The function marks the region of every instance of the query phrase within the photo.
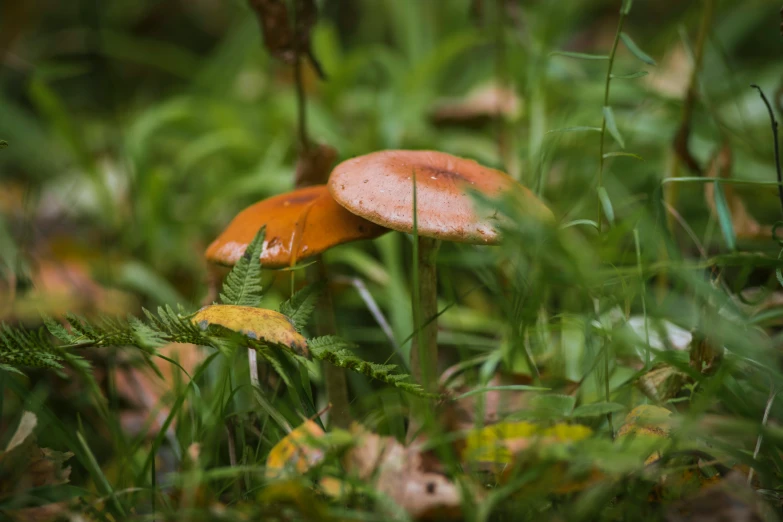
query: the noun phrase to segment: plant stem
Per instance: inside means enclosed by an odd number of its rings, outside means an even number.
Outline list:
[[[630,7],[630,3],[626,3],[627,0],[622,2],[616,32],[609,57],[607,70],[605,80],[603,107],[609,107],[609,102],[611,79],[611,75],[615,57],[625,19]],[[603,187],[604,153],[605,137],[607,125],[605,111],[602,111],[603,114],[600,135],[599,158],[599,167],[597,179],[598,194]],[[609,362],[609,352],[606,348],[604,355],[605,391],[606,401],[610,403]],[[598,205],[598,231],[600,239],[602,232],[602,204],[599,198]],[[614,433],[611,413],[608,413],[607,418],[612,437],[614,439]]]
[[[436,262],[440,241],[436,239],[418,236],[418,246],[417,250],[418,268],[417,286],[414,293],[414,330],[418,333],[413,337],[411,353],[411,371],[416,381],[423,385],[428,392],[436,388],[437,374],[436,370],[438,358],[437,333],[437,321],[431,319],[437,315],[437,275]]]
[[[609,106],[609,100],[612,69],[626,14],[627,14],[625,7],[623,6],[620,11],[620,16],[609,58],[605,81],[605,86],[603,103],[603,107]],[[600,136],[599,159],[599,167],[597,181],[597,185],[599,189],[603,186],[604,156],[604,150],[605,136],[607,124],[606,117],[603,115]],[[602,206],[599,199],[598,210],[598,219],[597,219],[599,235],[602,233]]]
[[[331,405],[330,417],[332,426],[343,428],[348,428],[352,420],[349,401],[347,380],[345,371],[341,368],[336,367],[327,362],[323,362],[323,367],[326,393]],[[316,334],[320,336],[337,334],[337,330],[334,312],[333,297],[330,289],[328,273],[320,255],[318,256],[314,265],[308,268],[308,280],[313,281],[320,280],[324,282],[324,287],[321,304],[316,314]]]
[[[297,19],[299,14],[295,4],[293,11],[293,18],[295,45],[294,46],[294,61],[293,65],[296,91],[298,124],[297,126],[300,154],[304,153],[308,150],[309,142],[307,135],[306,112],[306,97],[304,89],[304,82],[302,72],[302,59],[301,61],[302,50],[299,43],[301,39],[298,33],[300,26]]]

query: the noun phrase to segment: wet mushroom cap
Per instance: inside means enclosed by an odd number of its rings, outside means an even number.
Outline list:
[[[418,231],[422,236],[457,242],[481,244],[498,244],[499,236],[496,227],[499,219],[491,209],[478,209],[470,190],[478,192],[489,198],[495,198],[507,193],[513,193],[531,214],[541,219],[551,219],[552,215],[548,208],[528,189],[503,172],[483,166],[474,161],[435,151],[390,150],[372,153],[342,162],[332,172],[328,185],[334,199],[353,213],[382,226],[408,233],[413,232],[413,175],[416,175]]]
[[[325,184],[301,189],[269,198],[254,204],[240,212],[206,251],[206,259],[211,262],[226,265],[234,265],[241,257],[261,226],[266,225],[266,234],[261,259],[262,265],[269,268],[280,268],[290,266],[303,259],[319,254],[332,247],[351,241],[375,238],[388,230],[349,212],[333,200]]]

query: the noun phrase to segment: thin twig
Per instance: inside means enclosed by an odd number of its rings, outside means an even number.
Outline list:
[[[775,160],[778,184],[779,197],[781,204],[781,208],[783,211],[783,175],[781,171],[781,167],[779,147],[778,127],[778,123],[774,115],[771,105],[762,89],[757,84],[751,84],[750,87],[757,89],[763,101],[767,108],[769,114],[773,135]]]

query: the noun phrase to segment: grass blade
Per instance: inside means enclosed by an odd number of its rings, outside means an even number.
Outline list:
[[[634,79],[644,77],[648,75],[648,71],[637,71],[637,72],[625,74],[610,74],[610,79]]]
[[[736,238],[731,215],[722,186],[721,182],[715,182],[714,198],[720,226],[724,239],[728,248],[733,252],[736,248]]]
[[[560,133],[573,132],[601,132],[601,127],[581,126],[573,126],[575,127],[570,127],[555,129],[546,132],[546,134]]]
[[[614,224],[615,216],[612,204],[605,187],[601,186],[602,187],[598,187],[597,191],[600,202],[605,215],[610,224]]]
[[[618,157],[629,157],[637,159],[641,161],[645,161],[643,157],[633,153],[621,152],[610,152],[603,154],[603,158]]]
[[[621,31],[620,37],[626,47],[636,58],[649,65],[656,66],[657,64],[655,60],[639,48],[638,46],[631,38],[627,33]]]
[[[609,106],[603,106],[603,113],[605,120],[607,129],[612,136],[615,140],[621,147],[621,148],[625,148],[624,140],[621,135],[617,127],[612,108]]]
[[[566,51],[554,51],[549,54],[549,56],[563,56],[571,58],[581,59],[588,60],[608,60],[610,56],[606,55],[602,55],[587,53],[576,52]]]

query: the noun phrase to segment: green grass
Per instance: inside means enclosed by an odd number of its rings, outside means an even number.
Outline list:
[[[751,497],[766,503],[765,519],[778,520],[783,486],[782,432],[780,304],[763,305],[779,295],[780,242],[768,236],[747,239],[737,224],[736,195],[762,225],[781,220],[769,114],[750,83],[759,84],[780,113],[777,9],[767,2],[710,0],[688,4],[638,1],[508,2],[508,12],[497,12],[501,2],[325,1],[311,42],[328,80],[306,73],[308,135],[337,148],[341,159],[388,148],[437,149],[509,171],[546,201],[557,218],[552,226],[536,225],[511,201],[489,202],[510,219],[499,248],[443,243],[438,256],[440,366],[456,368],[446,383],[449,398],[459,397],[478,430],[493,400],[516,401],[497,420],[588,426],[593,435],[570,446],[557,444],[523,451],[501,477],[459,457],[447,399],[429,408],[427,447],[446,475],[466,492],[481,491],[480,503],[466,493],[460,513],[465,520],[663,520],[679,501],[693,507],[699,489],[672,480],[704,453],[741,475],[729,488],[739,496],[753,468]],[[15,327],[39,328],[38,308],[61,319],[62,306],[93,319],[102,314],[145,318],[142,309],[177,304],[195,312],[208,293],[204,248],[238,211],[257,200],[292,189],[297,149],[297,109],[291,69],[265,53],[256,21],[243,1],[184,6],[177,3],[121,2],[57,6],[8,23],[22,29],[0,74],[0,194],[0,257],[0,319]],[[53,369],[42,356],[37,369],[10,360],[0,371],[0,448],[9,441],[24,410],[37,414],[37,445],[72,454],[69,485],[52,485],[15,499],[0,487],[0,510],[61,500],[90,520],[384,520],[403,515],[373,482],[346,475],[341,457],[356,440],[333,429],[324,443],[325,461],[285,483],[266,478],[266,456],[287,431],[326,406],[320,365],[300,358],[267,354],[261,368],[262,389],[252,387],[245,352],[228,333],[189,374],[154,356],[157,346],[138,351],[112,342],[74,349]],[[410,236],[393,232],[372,242],[344,245],[323,256],[333,274],[361,278],[391,327],[391,341],[354,287],[334,285],[334,310],[341,339],[319,352],[350,369],[352,416],[370,431],[403,440],[412,396],[371,376],[377,369],[350,357],[407,370],[411,339],[417,335],[410,296],[416,280],[416,245]],[[500,78],[512,84],[524,108],[509,120],[471,126],[435,124],[429,114],[440,98],[463,95],[477,84]],[[111,368],[155,366],[171,370],[162,396],[156,429],[130,434],[119,421],[129,405]],[[675,420],[667,442],[614,439],[628,412],[644,403],[669,409]],[[672,144],[686,112],[691,111],[689,151],[704,171],[724,143],[732,150],[732,170],[719,183],[690,171]],[[260,307],[277,309],[306,278],[300,271],[262,271]],[[40,274],[51,267],[71,267],[62,289],[77,288],[66,298],[52,297]],[[314,486],[326,475],[353,485],[352,494],[335,501]],[[704,370],[689,362],[702,342],[723,352],[714,366]],[[690,332],[695,340],[685,351],[666,346],[671,324]],[[687,64],[700,55],[693,104],[686,110],[683,96],[690,80]],[[587,486],[557,491],[594,471],[601,475]],[[671,378],[650,392],[650,383],[663,367]],[[656,447],[664,457],[657,465],[643,462]],[[705,201],[705,184],[715,183],[714,201]],[[714,463],[698,473],[720,475]]]

